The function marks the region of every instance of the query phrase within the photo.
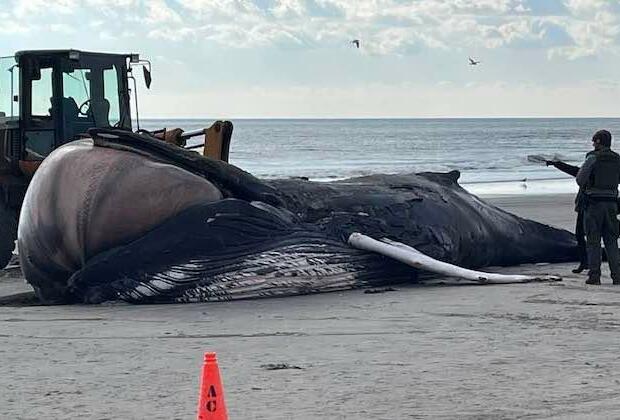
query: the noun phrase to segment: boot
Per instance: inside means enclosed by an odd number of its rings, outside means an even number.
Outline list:
[[[588,278],[585,283],[588,285],[599,285],[601,284],[600,279],[600,277],[588,277]]]
[[[582,262],[581,262],[578,267],[572,270],[572,273],[578,274],[579,273],[583,272],[583,271],[588,269],[588,265],[586,263]]]

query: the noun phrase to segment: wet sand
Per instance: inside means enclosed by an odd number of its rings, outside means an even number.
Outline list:
[[[110,304],[96,306],[0,307],[0,418],[17,419],[59,418],[66,419],[195,419],[199,373],[203,351],[217,351],[231,419],[567,418],[607,418],[620,416],[620,363],[618,334],[620,330],[620,286],[584,286],[584,276],[571,274],[572,264],[518,266],[493,270],[508,273],[552,273],[564,276],[564,282],[497,286],[395,286],[396,291],[376,295],[356,291],[280,299],[187,305],[137,306]],[[535,196],[496,196],[488,199],[510,212],[559,227],[573,229],[572,194]],[[27,290],[17,271],[0,277],[0,296]],[[268,370],[262,365],[285,363],[302,369]],[[605,266],[603,281],[610,282]]]

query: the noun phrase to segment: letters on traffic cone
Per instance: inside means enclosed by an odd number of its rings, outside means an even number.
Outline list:
[[[227,412],[224,399],[223,388],[216,356],[216,353],[208,352],[204,356],[204,361],[200,383],[200,389],[197,420],[228,420]]]

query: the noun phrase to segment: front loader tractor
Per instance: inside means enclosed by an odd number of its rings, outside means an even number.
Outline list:
[[[17,233],[18,216],[29,181],[41,163],[56,147],[85,136],[89,128],[115,128],[132,130],[131,99],[130,81],[133,81],[136,121],[138,116],[136,82],[132,74],[132,67],[142,65],[147,88],[151,84],[150,63],[140,59],[137,54],[113,54],[88,52],[73,50],[35,50],[18,52],[14,56],[0,57],[0,268],[4,268],[11,258]],[[215,125],[208,129],[185,133],[176,129],[174,138],[167,136],[165,129],[150,133],[184,147],[186,139],[201,134],[205,135],[205,155],[208,141],[212,150],[215,143],[219,155],[210,157],[227,160],[229,142],[233,126],[227,122],[226,131]]]

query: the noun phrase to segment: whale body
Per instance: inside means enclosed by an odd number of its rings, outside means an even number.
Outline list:
[[[387,175],[381,174],[325,183],[298,179],[262,180],[228,163],[210,159],[147,136],[126,131],[91,129],[91,137],[61,146],[45,159],[28,188],[19,220],[18,239],[21,266],[25,276],[42,302],[51,304],[90,303],[119,300],[137,303],[199,302],[306,294],[419,281],[422,272],[398,261],[350,246],[347,239],[356,231],[374,238],[386,238],[412,247],[437,260],[468,268],[517,265],[525,263],[574,261],[577,257],[576,238],[569,232],[512,215],[467,192],[458,184],[459,172]]]

